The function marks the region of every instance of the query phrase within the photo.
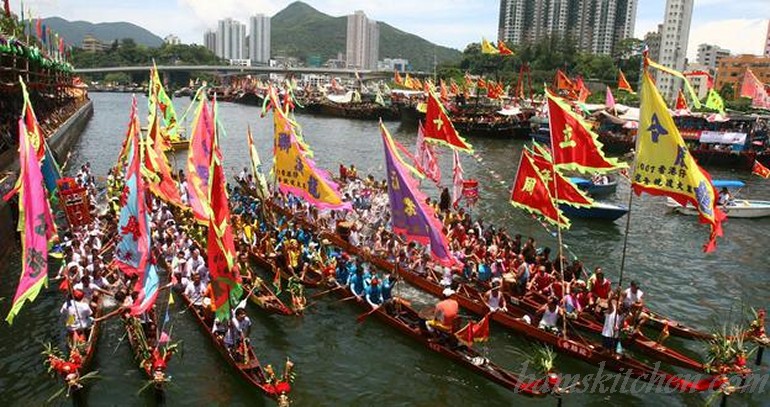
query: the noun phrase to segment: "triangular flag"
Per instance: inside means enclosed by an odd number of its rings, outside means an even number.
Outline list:
[[[465,141],[457,132],[443,107],[437,97],[433,92],[429,92],[428,96],[426,116],[426,121],[424,125],[424,135],[426,140],[441,143],[447,145],[448,147],[471,153],[473,152],[472,146]]]
[[[689,107],[688,106],[684,95],[681,89],[678,92],[677,98],[674,111],[678,112],[689,111]]]
[[[756,159],[752,167],[752,174],[757,175],[765,179],[770,178],[770,169],[769,169],[763,165],[757,160]]]
[[[518,171],[512,188],[510,201],[514,206],[542,217],[549,223],[565,228],[569,228],[569,220],[563,216],[560,210],[556,205],[540,173],[534,163],[531,155],[527,150],[523,150],[520,160]]]
[[[625,76],[622,71],[623,70],[619,70],[618,73],[618,84],[617,86],[618,90],[623,90],[628,92],[632,94],[636,94],[635,93],[632,88],[628,81],[626,80]]]
[[[508,48],[504,41],[499,41],[498,44],[498,50],[500,55],[513,55],[513,51]]]
[[[606,87],[605,107],[608,109],[615,109],[616,105],[615,99],[609,86]]]
[[[482,37],[481,46],[481,50],[483,54],[498,54],[501,52],[496,47],[489,42],[489,41]]]

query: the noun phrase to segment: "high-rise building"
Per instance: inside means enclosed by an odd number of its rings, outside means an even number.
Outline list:
[[[768,25],[767,34],[765,39],[764,56],[766,57],[770,57],[770,20],[768,20]]]
[[[216,32],[211,30],[207,30],[204,34],[204,38],[203,43],[205,47],[211,52],[216,54],[217,50],[217,41]]]
[[[249,23],[249,59],[255,64],[268,64],[271,54],[271,32],[270,17],[260,14],[251,17]]]
[[[215,52],[217,56],[228,60],[235,59],[244,59],[246,51],[245,32],[246,34],[245,25],[230,18],[218,21],[218,27],[216,35],[216,48]]]
[[[649,56],[653,61],[658,61],[660,57],[661,39],[662,24],[658,24],[657,31],[649,32],[644,36],[644,43],[646,44],[649,51]]]
[[[578,49],[593,53],[610,54],[621,40],[632,37],[635,26],[637,0],[501,0],[498,33],[498,39],[515,45],[536,42],[543,38],[556,36],[562,38],[567,37],[576,41]]]
[[[348,67],[362,69],[377,69],[377,64],[379,52],[379,27],[377,22],[373,20],[369,20],[363,12],[359,10],[353,14],[347,16],[346,57],[346,63]]]
[[[720,60],[730,55],[730,51],[722,48],[716,45],[706,44],[699,44],[697,52],[697,64],[707,67],[710,74],[714,75]]]
[[[659,62],[663,65],[681,72],[685,67],[686,57],[694,0],[667,0],[660,40],[661,42]],[[668,74],[656,71],[656,83],[666,101],[673,101],[676,97],[678,91],[682,85],[681,80]]]

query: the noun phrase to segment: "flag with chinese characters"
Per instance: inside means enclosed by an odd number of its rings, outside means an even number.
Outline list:
[[[26,301],[34,301],[42,288],[47,284],[48,262],[48,241],[56,232],[45,190],[42,173],[32,135],[28,134],[23,118],[17,121],[19,136],[19,158],[20,174],[15,186],[11,191],[4,196],[4,200],[9,200],[14,194],[18,194],[19,216],[17,228],[22,237],[22,245],[21,274],[12,305],[6,320],[10,325]]]
[[[637,138],[636,168],[632,180],[632,188],[637,195],[644,192],[654,195],[670,197],[682,205],[692,204],[698,211],[700,222],[709,224],[711,228],[710,238],[704,248],[706,252],[714,251],[717,237],[722,235],[721,223],[725,216],[717,205],[718,195],[707,172],[698,166],[677,129],[663,99],[653,83],[649,73],[644,73],[641,94],[640,121]]]
[[[535,143],[535,151],[532,155],[533,163],[540,174],[543,181],[547,184],[549,192],[554,199],[559,203],[563,203],[575,207],[590,207],[595,203],[589,196],[558,171],[553,168],[550,153],[544,148]]]
[[[598,135],[590,130],[587,123],[578,115],[574,113],[562,99],[546,91],[548,101],[549,121],[551,136],[551,147],[554,165],[557,169],[572,170],[583,172],[605,172],[629,167],[625,163],[619,162],[614,158],[607,158],[602,150],[602,145],[598,140]]]
[[[526,211],[540,216],[550,223],[565,228],[569,228],[570,224],[568,219],[564,217],[554,201],[543,178],[534,163],[532,156],[527,150],[523,149],[518,170],[511,193],[511,201],[512,205]]]
[[[270,91],[272,102],[276,107],[273,111],[274,123],[274,166],[273,170],[280,190],[285,193],[291,193],[307,201],[320,209],[348,209],[351,205],[347,202],[343,202],[337,185],[326,172],[316,167],[314,162],[310,157],[309,146],[301,146],[298,140],[295,125],[282,109],[275,92]]]
[[[469,347],[476,343],[488,341],[490,334],[489,317],[489,313],[478,322],[469,321],[467,325],[455,333],[455,335],[460,342]]]
[[[193,129],[190,140],[186,170],[188,200],[195,218],[198,223],[206,225],[210,216],[211,208],[208,200],[209,182],[210,175],[209,171],[211,155],[211,146],[215,131],[215,125],[213,113],[209,108],[205,95],[202,94],[193,124]]]
[[[422,123],[418,123],[418,133],[416,143],[415,162],[425,176],[438,185],[441,180],[441,172],[437,157],[437,154],[433,146],[425,142]]]
[[[61,177],[61,170],[52,153],[47,143],[43,130],[40,126],[35,113],[24,81],[20,81],[23,98],[23,119],[25,123],[26,132],[41,164],[41,169],[46,188],[48,192],[48,197],[56,197],[57,186],[57,182]],[[55,198],[52,198],[52,202],[55,202]]]
[[[211,177],[210,181],[209,200],[212,210],[212,215],[208,222],[207,253],[207,262],[211,279],[211,286],[213,294],[212,302],[217,316],[221,319],[226,319],[230,317],[231,304],[237,304],[242,295],[242,291],[240,275],[235,266],[235,251],[230,212],[226,188],[226,180],[222,164],[222,157],[218,145],[218,138],[215,133],[212,143],[212,150],[210,166]]]
[[[453,265],[457,262],[452,256],[449,248],[448,241],[442,230],[442,225],[432,208],[425,204],[426,197],[418,188],[416,183],[409,173],[407,166],[398,153],[399,149],[384,125],[380,123],[381,132],[384,146],[389,199],[390,203],[392,228],[394,233],[405,236],[407,241],[414,241],[424,245],[429,245],[433,258],[440,263],[447,266]]]
[[[426,116],[424,127],[424,136],[426,140],[439,143],[444,144],[451,148],[471,153],[473,152],[472,146],[465,141],[457,132],[442,105],[434,93],[430,92],[428,96]]]
[[[632,88],[622,71],[623,70],[619,70],[618,75],[618,82],[617,86],[618,90],[623,90],[628,92],[632,94],[636,94],[635,93]]]
[[[184,207],[181,201],[179,189],[175,181],[172,177],[171,168],[163,149],[162,142],[162,137],[160,128],[158,114],[150,116],[150,125],[148,131],[148,135],[142,143],[144,156],[144,166],[151,192],[167,203],[180,207]]]
[[[139,143],[140,135],[140,124],[135,110],[133,110],[131,123],[129,124],[131,137],[129,138],[128,165],[125,176],[125,184],[119,200],[120,204],[119,220],[117,229],[118,239],[114,254],[118,266],[123,273],[129,276],[139,275],[144,272],[149,255],[150,245],[148,225],[148,216],[145,197],[145,187],[141,171],[141,152]]]
[[[770,178],[770,169],[769,169],[763,165],[757,160],[756,159],[752,167],[752,174],[757,175],[765,179]]]

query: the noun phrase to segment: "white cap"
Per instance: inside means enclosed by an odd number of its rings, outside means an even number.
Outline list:
[[[442,293],[446,297],[450,297],[456,292],[450,288],[445,288]]]

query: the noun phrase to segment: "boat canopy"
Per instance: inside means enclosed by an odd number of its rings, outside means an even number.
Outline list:
[[[745,185],[745,183],[741,181],[737,180],[713,180],[712,182],[715,188],[743,188]]]

